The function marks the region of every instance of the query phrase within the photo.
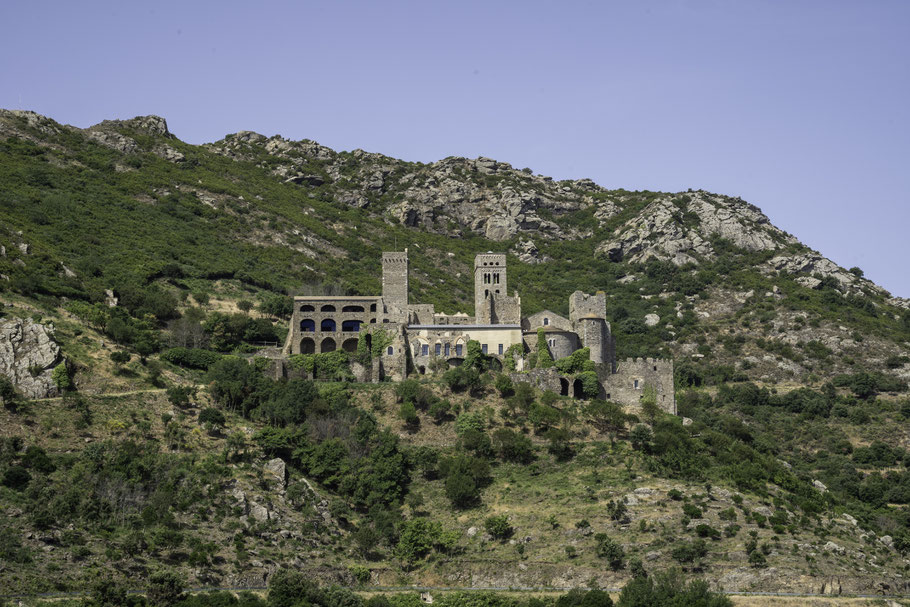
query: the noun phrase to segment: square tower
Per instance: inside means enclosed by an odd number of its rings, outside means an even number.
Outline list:
[[[488,252],[476,255],[474,271],[475,285],[475,315],[478,323],[491,323],[490,315],[491,301],[507,294],[506,255]]]
[[[403,252],[383,252],[382,261],[382,295],[385,305],[394,307],[406,311],[408,304],[408,252],[406,248]]]

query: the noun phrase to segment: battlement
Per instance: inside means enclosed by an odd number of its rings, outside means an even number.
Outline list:
[[[408,254],[406,250],[402,252],[383,252],[382,257],[382,261],[383,265],[388,264],[408,264]]]

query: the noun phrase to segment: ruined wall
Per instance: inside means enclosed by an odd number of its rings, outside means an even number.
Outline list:
[[[408,307],[408,324],[414,325],[429,324],[434,324],[435,308],[433,304],[410,304]]]
[[[657,394],[657,403],[663,411],[676,415],[676,409],[673,378],[673,360],[646,358],[637,358],[635,359],[626,359],[617,363],[615,373],[606,375],[602,378],[607,399],[634,409],[640,407],[640,402],[645,384],[656,387]]]

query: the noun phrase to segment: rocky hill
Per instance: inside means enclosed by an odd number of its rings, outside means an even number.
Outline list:
[[[29,592],[81,588],[96,569],[142,579],[161,567],[174,568],[198,585],[256,585],[281,566],[305,568],[326,580],[353,583],[522,586],[620,585],[635,559],[651,571],[679,565],[728,589],[800,592],[906,593],[909,488],[906,381],[910,378],[910,303],[804,246],[744,200],[702,191],[671,193],[606,189],[589,180],[559,181],[491,159],[447,158],[428,165],[242,131],[201,147],[181,142],[158,116],[109,121],[82,130],[27,111],[0,111],[0,507],[0,586]],[[508,251],[511,286],[520,292],[525,316],[546,308],[563,314],[571,291],[605,291],[619,356],[673,356],[680,418],[631,419],[604,403],[588,403],[502,386],[487,372],[466,392],[435,375],[405,389],[340,383],[272,382],[232,355],[261,364],[286,331],[290,293],[379,293],[381,251],[411,248],[413,296],[451,314],[472,307],[472,257],[485,250]],[[499,538],[486,520],[505,513],[512,533]],[[450,485],[473,485],[474,501],[455,503]],[[347,379],[332,361],[321,361],[325,379]],[[614,550],[620,544],[626,560],[614,569],[605,560]],[[426,544],[415,554],[406,541],[419,531]]]

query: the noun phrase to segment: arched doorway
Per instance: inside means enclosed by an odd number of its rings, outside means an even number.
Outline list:
[[[573,396],[576,398],[581,399],[585,398],[584,388],[582,380],[579,378],[574,380],[573,385]]]
[[[350,353],[356,353],[357,349],[358,339],[354,338],[349,338],[342,343],[342,349]]]
[[[464,360],[463,358],[459,358],[455,357],[457,358],[451,358],[447,359],[448,366],[452,368],[460,366],[463,364]]]
[[[300,343],[300,354],[314,354],[316,346],[315,341],[311,338],[307,337],[302,339]]]
[[[320,327],[320,331],[325,332],[336,332],[336,322],[332,319],[325,319],[321,321]]]
[[[560,396],[569,396],[569,381],[565,378],[561,377],[559,381],[560,381]]]
[[[336,350],[336,343],[334,339],[330,338],[326,338],[321,342],[320,352],[324,353],[331,352]]]
[[[361,320],[342,320],[342,326],[341,330],[344,332],[356,332],[360,331]]]

